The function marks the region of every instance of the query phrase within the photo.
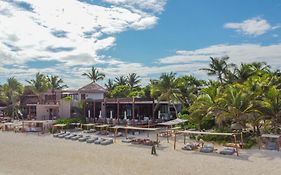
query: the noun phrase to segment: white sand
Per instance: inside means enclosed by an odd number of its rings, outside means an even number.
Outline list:
[[[9,132],[0,132],[0,175],[53,175],[57,174],[62,175],[68,174],[79,175],[93,174],[100,175],[123,175],[127,174],[134,175],[143,174],[148,175],[153,174],[166,175],[192,175],[233,175],[237,174],[241,175],[245,174],[254,175],[276,175],[281,173],[281,153],[275,151],[255,150],[243,150],[240,157],[232,156],[225,156],[214,153],[210,154],[206,154],[194,152],[189,152],[180,150],[181,144],[177,146],[178,149],[174,152],[172,143],[168,143],[163,140],[162,145],[157,151],[158,156],[154,156],[150,155],[151,147],[143,146],[138,146],[121,143],[105,146],[83,143],[80,142],[54,138],[51,135],[39,136],[32,134],[21,134]]]

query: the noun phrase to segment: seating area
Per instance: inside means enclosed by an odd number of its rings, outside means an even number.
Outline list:
[[[99,137],[95,135],[90,135],[90,133],[76,132],[58,132],[60,133],[53,134],[53,137],[61,139],[69,140],[74,141],[76,141],[88,143],[90,144],[91,143],[103,145],[109,145],[113,143],[113,139],[111,138]]]

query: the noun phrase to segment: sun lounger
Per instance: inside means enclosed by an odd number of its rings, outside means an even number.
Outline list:
[[[85,141],[88,143],[93,143],[99,138],[97,137],[92,137],[94,138],[90,138]]]
[[[56,133],[52,135],[54,136],[52,137],[57,137],[62,134],[65,134],[63,133]]]
[[[65,136],[65,139],[71,139],[73,137],[77,136],[77,134],[71,134],[67,136]]]
[[[236,151],[236,149],[232,147],[226,147],[218,153],[221,153],[219,154],[228,155],[233,155]]]
[[[195,143],[191,142],[192,143],[187,143],[183,148],[182,146],[182,150],[186,150],[190,151],[193,150],[198,149],[199,145],[199,143]]]
[[[71,137],[71,140],[75,141],[76,140],[80,139],[79,138],[83,137],[83,135],[76,135],[78,136]]]
[[[88,138],[89,140],[90,136],[84,136],[86,137],[82,137],[77,140],[80,142],[85,142]]]
[[[98,144],[99,144],[106,139],[103,138],[99,138],[93,143]]]
[[[214,145],[212,144],[207,144],[203,145],[203,146],[200,150],[200,152],[207,153],[212,153],[214,150]]]
[[[131,143],[133,140],[133,138],[125,138],[127,139],[123,139],[122,142],[125,143]]]
[[[64,138],[66,136],[70,135],[70,132],[68,132],[58,135],[58,138]]]
[[[113,139],[105,139],[105,140],[100,142],[101,145],[108,145],[113,143]]]

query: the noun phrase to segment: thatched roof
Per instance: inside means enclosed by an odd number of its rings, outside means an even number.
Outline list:
[[[91,83],[79,89],[78,88],[78,92],[83,93],[105,93],[106,91],[107,90],[98,84],[94,82]]]

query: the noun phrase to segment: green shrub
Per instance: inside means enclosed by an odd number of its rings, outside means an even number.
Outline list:
[[[57,124],[64,124],[69,125],[71,123],[81,123],[82,122],[82,118],[61,118],[57,120],[56,123]]]
[[[256,139],[252,138],[247,140],[244,142],[243,148],[245,149],[249,149],[256,144]]]
[[[225,143],[232,142],[232,138],[230,136],[216,135],[202,135],[204,136],[199,136],[198,139],[202,138],[204,141],[208,141],[220,143],[220,144]]]

